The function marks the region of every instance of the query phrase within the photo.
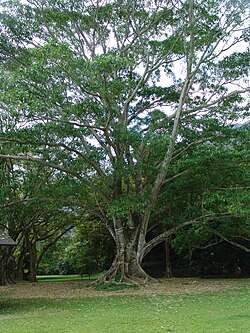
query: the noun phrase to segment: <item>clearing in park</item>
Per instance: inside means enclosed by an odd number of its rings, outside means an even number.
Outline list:
[[[0,333],[45,333],[50,332],[75,333],[79,332],[97,333],[130,332],[144,332],[207,333],[226,333],[231,332],[248,333],[250,325],[250,288],[249,279],[195,279],[191,278],[181,279],[163,279],[162,283],[138,288],[131,288],[119,289],[119,285],[115,286],[108,285],[104,288],[95,289],[89,286],[89,280],[79,279],[73,280],[41,280],[37,284],[23,283],[1,287],[0,308]]]

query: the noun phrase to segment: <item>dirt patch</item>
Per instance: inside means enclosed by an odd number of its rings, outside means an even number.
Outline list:
[[[162,280],[161,283],[153,284],[148,284],[137,289],[130,289],[111,291],[106,290],[98,291],[93,289],[92,287],[86,286],[86,282],[80,281],[54,282],[40,282],[36,283],[20,282],[15,285],[11,285],[0,287],[0,296],[2,292],[10,298],[48,298],[52,299],[67,298],[77,298],[101,296],[120,295],[141,295],[172,294],[186,294],[210,292],[214,292],[233,288],[250,287],[250,279],[214,279],[172,278]]]

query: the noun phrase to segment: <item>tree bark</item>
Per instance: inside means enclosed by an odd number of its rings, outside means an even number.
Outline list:
[[[141,266],[141,263],[143,258],[143,254],[140,250],[141,248],[139,245],[139,228],[131,230],[123,227],[121,221],[114,220],[114,225],[116,226],[115,233],[116,252],[115,257],[112,264],[110,268],[104,275],[94,282],[94,284],[109,282],[136,284],[144,284],[147,282],[155,282],[156,280],[148,275]]]
[[[0,247],[0,286],[2,286],[6,285],[6,275],[4,261],[4,252],[1,246]]]
[[[170,244],[171,236],[167,238],[166,237],[165,244],[165,264],[166,266],[165,277],[169,278],[173,276],[172,273],[172,268],[170,254]]]
[[[110,268],[106,273],[94,282],[94,286],[101,283],[112,282],[116,283],[139,284],[144,284],[150,281],[150,282],[157,281],[151,277],[145,272],[141,266],[141,264],[137,262],[137,257],[136,253],[131,254],[131,253],[126,252],[121,256],[117,253]],[[124,260],[125,257],[130,259]]]
[[[37,282],[37,264],[36,255],[37,257],[36,250],[36,243],[31,241],[28,241],[28,247],[29,253],[30,265],[29,269],[30,271],[29,278],[30,282]]]
[[[116,245],[116,252],[114,260],[109,270],[104,275],[94,282],[94,284],[104,283],[109,281],[116,282],[144,284],[148,282],[156,282],[157,280],[148,275],[141,266],[143,258],[157,245],[170,239],[174,233],[181,229],[194,224],[199,224],[202,222],[202,218],[200,217],[193,220],[187,221],[164,232],[148,242],[145,242],[143,247],[141,247],[139,234],[140,236],[141,229],[137,228],[129,230],[122,226],[122,221],[118,221],[114,218],[114,224],[116,227],[115,231],[116,237],[115,241]],[[168,273],[171,274],[171,268]]]

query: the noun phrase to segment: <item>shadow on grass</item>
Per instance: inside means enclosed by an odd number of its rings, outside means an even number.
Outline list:
[[[49,306],[53,307],[53,306],[50,301],[47,304],[46,300],[41,301],[40,299],[15,299],[3,298],[1,299],[0,300],[0,318],[2,314],[3,315],[14,315],[21,314],[38,309],[42,307],[49,307]]]

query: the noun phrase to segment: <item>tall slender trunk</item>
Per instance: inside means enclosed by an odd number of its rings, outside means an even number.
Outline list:
[[[37,282],[37,263],[36,256],[37,258],[36,249],[36,243],[31,241],[28,242],[29,255],[30,263],[30,268],[29,266],[30,271],[29,278],[30,282]]]
[[[172,268],[170,254],[170,238],[171,236],[167,238],[166,239],[164,243],[165,243],[165,266],[166,264],[165,269],[166,269],[165,272],[165,276],[169,278],[173,276],[172,273]]]
[[[2,247],[0,245],[0,286],[2,286],[6,285],[6,275],[5,266],[4,255],[4,251]]]

